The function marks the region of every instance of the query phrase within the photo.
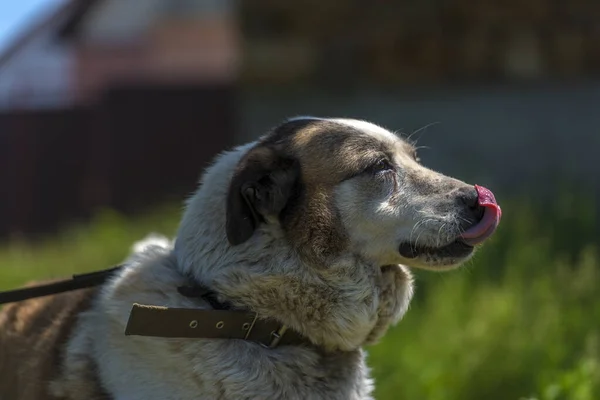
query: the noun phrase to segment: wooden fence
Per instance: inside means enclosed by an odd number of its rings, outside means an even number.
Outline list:
[[[230,86],[188,86],[182,87],[137,86],[113,88],[106,93],[97,105],[69,109],[0,113],[0,237],[16,234],[31,236],[52,232],[69,222],[87,219],[98,207],[110,207],[127,214],[134,213],[163,201],[176,198],[179,202],[194,189],[202,169],[213,156],[233,143],[236,117],[234,88]]]

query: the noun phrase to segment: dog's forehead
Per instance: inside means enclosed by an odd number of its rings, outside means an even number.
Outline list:
[[[334,146],[341,150],[346,146],[356,147],[359,143],[363,144],[366,151],[370,147],[386,148],[390,151],[397,150],[403,146],[404,141],[393,133],[373,123],[362,120],[342,118],[324,118],[308,116],[302,116],[289,119],[275,129],[269,140],[277,142],[286,141],[297,150],[301,151],[310,149],[310,151],[321,150]],[[318,145],[319,149],[314,149]]]
[[[330,119],[330,121],[355,129],[363,133],[372,137],[391,144],[394,143],[394,144],[398,143],[400,139],[396,135],[384,128],[370,122],[362,120],[350,119],[338,118]]]
[[[311,124],[313,127],[316,126],[326,127],[332,123],[337,124],[339,128],[343,129],[345,127],[385,141],[396,141],[399,139],[396,135],[384,128],[368,121],[348,118],[325,118],[309,116],[300,116],[287,119],[283,125],[294,123],[299,123],[299,127],[303,124]],[[302,128],[297,129],[301,130]]]

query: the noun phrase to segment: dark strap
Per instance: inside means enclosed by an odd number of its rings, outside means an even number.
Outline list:
[[[88,288],[101,285],[104,283],[115,273],[123,267],[120,265],[109,269],[90,273],[73,275],[71,279],[62,280],[51,283],[2,292],[0,292],[0,304],[15,302],[26,300],[33,298],[57,294],[70,291]]]
[[[244,311],[218,310],[208,310],[151,306],[134,303],[125,332],[126,335],[131,335],[174,338],[188,338],[239,339],[253,341],[261,344],[266,347],[274,347],[278,345],[290,345],[309,344],[308,340],[295,331],[288,329],[276,321],[258,318],[256,313]]]
[[[214,292],[200,286],[183,286],[176,289],[185,297],[201,297],[208,301],[215,309],[211,310],[175,308],[143,305],[134,303],[125,332],[126,335],[150,336],[154,337],[177,338],[241,339],[256,342],[266,347],[274,347],[280,345],[294,345],[307,344],[310,342],[297,332],[290,329],[274,320],[258,318],[257,314],[249,311],[231,310],[229,305],[219,303]],[[120,265],[106,270],[75,275],[70,279],[0,293],[0,304],[9,303],[102,285],[124,266]]]

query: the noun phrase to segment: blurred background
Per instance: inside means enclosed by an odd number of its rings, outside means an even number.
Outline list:
[[[32,280],[106,268],[125,257],[132,242],[152,231],[174,235],[184,199],[194,190],[201,171],[218,152],[253,139],[287,117],[305,115],[363,118],[418,139],[424,165],[493,190],[505,213],[499,231],[467,267],[445,274],[417,271],[417,296],[406,318],[379,344],[368,348],[378,399],[455,399],[600,400],[600,231],[598,224],[600,125],[600,2],[592,0],[487,0],[321,1],[286,2],[270,0],[21,0],[0,5],[0,291]]]

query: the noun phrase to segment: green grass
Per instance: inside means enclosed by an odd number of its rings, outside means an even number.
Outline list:
[[[368,348],[370,365],[376,380],[376,399],[476,400],[487,399],[585,400],[600,399],[600,259],[594,202],[583,204],[574,196],[563,196],[550,207],[535,207],[533,203],[520,201],[505,205],[503,221],[497,234],[465,268],[447,273],[417,272],[417,295],[407,315],[399,325],[391,330],[381,343]],[[56,237],[34,244],[29,244],[15,240],[0,246],[0,290],[17,286],[31,279],[64,276],[77,272],[102,269],[121,261],[128,252],[130,244],[152,231],[174,235],[179,215],[179,207],[166,207],[144,217],[128,219],[108,211],[102,213],[87,227],[75,227]]]

